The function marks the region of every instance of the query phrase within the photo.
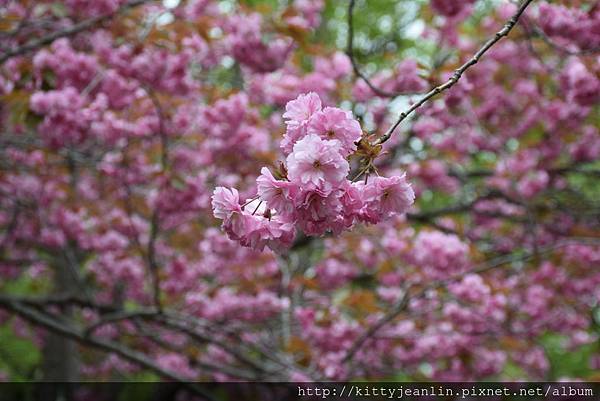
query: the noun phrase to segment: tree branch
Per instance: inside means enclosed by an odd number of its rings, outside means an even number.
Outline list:
[[[348,24],[348,31],[347,48],[346,53],[350,59],[355,75],[364,81],[371,90],[378,96],[391,98],[405,94],[403,93],[388,92],[379,88],[373,84],[367,76],[361,71],[357,61],[356,60],[354,50],[354,29],[353,12],[355,5],[355,0],[350,0],[347,12]]]
[[[553,251],[564,246],[585,242],[597,243],[599,241],[584,241],[584,239],[568,239],[557,243],[557,244],[540,249],[535,252],[526,252],[522,254],[512,254],[504,255],[494,258],[482,263],[473,269],[466,272],[454,275],[444,280],[440,280],[434,281],[423,287],[414,295],[410,296],[410,288],[406,289],[400,300],[378,321],[363,333],[351,346],[342,360],[344,362],[349,362],[367,341],[373,337],[379,330],[399,316],[409,305],[409,300],[419,298],[431,290],[445,286],[450,283],[460,280],[465,276],[469,274],[480,274],[492,269],[517,261],[527,261],[539,256]]]
[[[46,314],[28,307],[21,303],[9,297],[4,296],[0,296],[0,306],[1,306],[17,314],[24,319],[35,325],[43,327],[48,330],[55,333],[74,340],[82,344],[91,346],[104,351],[114,353],[146,369],[152,370],[164,378],[178,382],[183,384],[188,390],[209,400],[213,400],[212,396],[190,383],[184,378],[173,372],[164,369],[159,366],[153,361],[141,353],[114,342],[101,339],[91,336],[86,336],[81,331],[66,324],[55,320]]]
[[[0,56],[0,64],[2,64],[11,58],[36,50],[51,43],[57,39],[74,35],[89,29],[110,19],[117,15],[122,13],[130,9],[154,0],[131,0],[112,13],[90,18],[75,24],[67,28],[55,32],[41,38],[31,40],[23,45],[15,49],[9,50]]]
[[[374,145],[382,144],[388,140],[402,121],[433,97],[455,85],[469,68],[477,63],[485,53],[504,37],[508,35],[526,9],[534,0],[525,0],[520,6],[517,11],[508,21],[500,31],[499,31],[482,46],[474,55],[474,56],[457,69],[447,82],[432,89],[408,109],[400,114],[398,119],[388,130],[384,135],[375,141]]]

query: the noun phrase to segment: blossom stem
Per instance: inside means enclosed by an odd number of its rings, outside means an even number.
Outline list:
[[[243,210],[246,206],[259,198],[258,194],[257,196],[256,196],[249,200],[240,207],[242,208]]]
[[[355,182],[372,167],[372,166],[371,162],[369,162],[366,167],[359,172],[352,180],[352,182]]]
[[[262,205],[263,201],[261,200],[252,213],[252,215],[256,215],[255,214],[258,210],[261,205]]]

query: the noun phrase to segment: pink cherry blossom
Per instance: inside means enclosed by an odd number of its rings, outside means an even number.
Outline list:
[[[362,197],[365,204],[365,210],[364,215],[369,222],[375,223],[394,215],[404,213],[413,204],[415,197],[413,189],[406,179],[406,173],[399,176],[394,176],[389,178],[383,177],[372,177],[362,190]]]
[[[463,271],[468,265],[467,255],[468,251],[468,245],[460,240],[457,236],[436,231],[422,231],[416,236],[414,245],[413,256],[416,263],[426,270],[425,274],[433,278],[442,278]]]
[[[455,1],[451,0],[431,0],[431,6],[434,11],[438,13],[447,17],[454,17],[458,15],[462,12],[474,2],[474,0],[459,0]]]
[[[229,38],[229,43],[233,56],[239,61],[245,65],[258,72],[270,72],[275,70],[282,66],[291,52],[294,44],[289,38],[277,37],[269,41],[263,40],[261,30],[263,25],[261,13],[253,13],[248,15],[237,15],[231,16],[228,22],[227,27],[230,32]]]
[[[286,122],[287,129],[281,146],[285,153],[290,153],[295,143],[304,136],[306,135],[307,126],[310,119],[314,114],[321,110],[321,99],[316,93],[312,92],[298,96],[298,98],[287,103],[286,110],[282,117],[287,120]]]
[[[566,90],[569,97],[582,106],[587,106],[595,104],[600,97],[600,79],[587,69],[585,65],[576,59],[571,59],[567,64],[561,76],[564,89]]]
[[[215,217],[222,219],[229,217],[232,213],[237,212],[241,212],[239,201],[239,196],[238,192],[235,188],[231,189],[226,188],[222,187],[217,187],[214,191],[212,198],[212,204],[213,210]]]
[[[350,112],[335,108],[327,107],[311,116],[308,126],[307,133],[317,135],[326,140],[336,140],[340,142],[343,155],[346,156],[352,153],[356,150],[356,142],[361,138],[362,132],[360,125],[357,121],[353,119]]]
[[[310,134],[305,137],[296,143],[293,148],[293,152],[287,157],[288,175],[291,181],[296,181],[303,185],[309,185],[314,189],[319,189],[329,193],[340,185],[346,177],[349,171],[349,164],[341,154],[341,147],[339,141],[325,140],[314,134]]]
[[[294,207],[293,202],[299,189],[295,183],[281,180],[276,180],[268,168],[264,167],[261,170],[261,174],[257,179],[257,191],[260,199],[266,202],[272,208],[281,213],[291,213]]]

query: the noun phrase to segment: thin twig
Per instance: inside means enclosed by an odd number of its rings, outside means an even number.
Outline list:
[[[134,311],[120,311],[102,316],[102,318],[96,322],[84,329],[84,333],[83,333],[86,337],[91,335],[99,328],[105,325],[119,322],[127,320],[132,320],[141,317],[152,317],[157,315],[159,311],[151,310],[138,310]]]
[[[162,306],[160,295],[160,283],[159,266],[156,257],[156,242],[160,233],[159,209],[157,205],[153,212],[151,217],[150,236],[147,247],[147,256],[148,264],[152,278],[154,304],[161,312]],[[153,104],[159,120],[159,134],[161,146],[160,157],[162,174],[166,173],[169,169],[169,143],[165,125],[165,115],[162,106],[158,97],[152,88],[143,85],[145,91],[151,100]]]
[[[165,122],[165,115],[162,106],[158,97],[152,88],[146,86],[142,86],[148,95],[152,102],[155,108],[159,121],[159,135],[161,143],[161,164],[163,171],[167,170],[169,163],[168,154],[169,150],[168,135],[166,131]]]
[[[478,63],[482,56],[491,48],[504,37],[508,35],[526,9],[534,0],[525,0],[518,9],[516,13],[512,16],[500,31],[499,31],[482,46],[474,55],[474,56],[457,69],[447,82],[432,89],[408,109],[400,114],[398,119],[388,130],[382,137],[375,141],[374,145],[381,144],[389,140],[392,135],[399,125],[403,121],[416,110],[432,98],[455,85],[466,71],[472,66]]]
[[[346,53],[350,59],[355,75],[362,79],[373,92],[378,96],[392,98],[397,96],[410,94],[411,93],[391,92],[383,90],[374,85],[366,75],[361,70],[355,57],[354,48],[354,28],[353,13],[355,4],[355,0],[350,0],[347,13],[348,23],[348,36]]]
[[[154,306],[160,311],[162,311],[162,305],[160,297],[160,285],[159,266],[156,257],[156,243],[159,232],[159,215],[158,210],[155,210],[152,215],[151,220],[150,235],[147,248],[147,259],[152,279]]]
[[[257,205],[253,212],[252,211],[252,215],[255,215],[261,205],[262,205],[263,201],[261,200]]]

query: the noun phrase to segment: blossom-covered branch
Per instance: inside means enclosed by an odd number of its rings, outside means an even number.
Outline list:
[[[432,282],[417,290],[414,294],[410,294],[411,288],[404,288],[402,297],[386,314],[373,325],[366,330],[352,345],[348,350],[343,359],[345,361],[351,361],[368,340],[375,338],[377,332],[381,330],[384,326],[390,323],[406,310],[412,300],[415,300],[426,295],[428,291],[459,281],[469,274],[480,274],[492,269],[498,268],[513,263],[526,261],[530,259],[553,251],[559,248],[567,246],[574,243],[581,243],[582,239],[575,239],[573,240],[566,240],[554,245],[540,249],[536,252],[522,252],[501,256],[482,263],[470,271],[458,274],[445,279]],[[591,243],[598,243],[593,238]]]
[[[38,49],[51,43],[60,38],[68,37],[90,29],[102,23],[110,20],[117,15],[126,11],[154,0],[131,0],[118,8],[116,11],[108,14],[91,17],[66,28],[58,30],[50,34],[40,38],[33,39],[18,47],[9,50],[5,50],[3,54],[0,54],[0,65],[12,58]]]
[[[399,125],[403,121],[416,110],[432,98],[442,92],[447,90],[456,84],[461,78],[464,73],[472,66],[478,63],[481,57],[498,42],[504,37],[508,35],[512,29],[517,23],[522,15],[533,0],[524,0],[516,12],[507,22],[502,29],[495,34],[494,37],[489,39],[471,58],[455,71],[453,75],[443,84],[435,87],[399,115],[398,119],[394,123],[382,136],[375,141],[375,144],[382,144],[389,140],[392,135]]]

